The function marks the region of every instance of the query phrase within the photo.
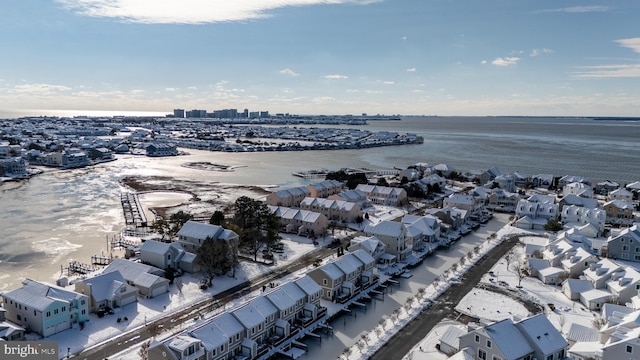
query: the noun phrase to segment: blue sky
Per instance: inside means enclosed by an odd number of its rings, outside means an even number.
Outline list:
[[[640,1],[478,0],[44,0],[2,0],[0,23],[0,111],[26,111],[46,113],[50,110],[94,110],[171,112],[173,108],[213,110],[231,108],[298,114],[363,114],[506,115],[640,116]]]

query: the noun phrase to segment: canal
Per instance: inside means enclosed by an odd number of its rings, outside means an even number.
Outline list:
[[[421,264],[411,270],[413,276],[407,279],[398,277],[398,284],[387,287],[384,292],[384,296],[372,297],[371,302],[367,302],[365,308],[353,307],[351,313],[340,316],[328,324],[333,328],[333,334],[320,332],[321,338],[309,338],[304,341],[308,348],[306,353],[299,359],[312,360],[325,360],[338,358],[346,348],[353,346],[363,333],[367,333],[373,330],[383,317],[389,315],[396,309],[402,306],[408,298],[414,296],[420,288],[425,287],[475,247],[486,240],[488,236],[496,232],[508,222],[509,214],[496,214],[490,221],[452,245],[447,249],[440,250],[424,260]],[[399,359],[405,354],[398,354]]]

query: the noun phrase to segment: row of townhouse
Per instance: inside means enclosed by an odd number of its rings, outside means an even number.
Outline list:
[[[355,189],[364,192],[371,203],[379,205],[392,206],[402,206],[408,203],[407,191],[402,188],[391,187],[365,184],[359,184]]]
[[[322,198],[306,197],[300,203],[300,209],[320,213],[324,215],[329,221],[333,221],[347,223],[355,223],[362,215],[362,209],[357,203],[340,200],[335,200]]]
[[[375,275],[375,269],[376,261],[369,253],[362,249],[357,249],[323,265],[310,271],[307,275],[315,281],[322,289],[322,298],[329,301],[334,301],[342,303],[368,288],[377,282],[377,275]]]
[[[569,343],[547,318],[544,314],[538,314],[527,318],[515,321],[510,318],[491,323],[468,323],[466,332],[462,329],[451,326],[444,332],[439,341],[440,350],[449,353],[456,353],[453,357],[463,359],[504,360],[563,360],[567,356]]]
[[[288,339],[301,334],[305,328],[325,318],[326,310],[320,303],[322,288],[308,275],[294,281],[286,283],[274,289],[268,289],[259,296],[240,306],[225,312],[178,335],[151,345],[148,351],[149,359],[162,359],[167,358],[179,360],[230,359],[240,358],[247,359],[254,359],[264,355],[281,345]]]
[[[283,232],[312,237],[321,235],[328,229],[328,221],[325,215],[321,213],[301,209],[278,206],[267,205],[270,211],[277,216],[280,222],[281,229]]]
[[[313,183],[306,186],[297,187],[288,189],[284,189],[273,192],[266,196],[266,205],[290,207],[297,207],[306,197],[327,198],[333,195],[341,193],[343,190],[343,185],[341,182],[334,180],[327,180],[317,183]]]

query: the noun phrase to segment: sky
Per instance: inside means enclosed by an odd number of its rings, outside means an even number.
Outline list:
[[[634,0],[314,0],[3,0],[0,6],[0,116],[17,113],[42,116],[58,111],[139,111],[171,113],[174,108],[215,110],[231,108],[294,114],[355,114],[451,115],[588,116],[640,116],[640,1]]]

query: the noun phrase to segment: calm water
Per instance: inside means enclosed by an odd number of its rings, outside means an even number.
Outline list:
[[[54,281],[60,275],[60,266],[73,259],[89,263],[89,257],[106,249],[106,238],[118,232],[123,225],[119,196],[122,189],[117,180],[127,175],[163,175],[235,184],[297,186],[307,182],[289,175],[294,171],[317,168],[364,167],[384,168],[403,167],[420,161],[432,164],[446,163],[461,171],[472,169],[484,169],[495,166],[509,172],[517,170],[524,174],[550,173],[556,175],[581,175],[596,181],[609,179],[623,184],[640,180],[640,122],[598,121],[585,119],[523,118],[412,117],[399,121],[375,121],[366,127],[371,130],[386,130],[417,133],[425,138],[424,144],[359,150],[262,153],[218,153],[191,151],[189,156],[170,158],[138,158],[123,156],[114,162],[87,169],[67,171],[51,171],[20,184],[13,183],[0,186],[0,291],[16,288],[25,277]],[[194,161],[206,161],[239,167],[233,172],[213,172],[184,168],[180,164]]]

